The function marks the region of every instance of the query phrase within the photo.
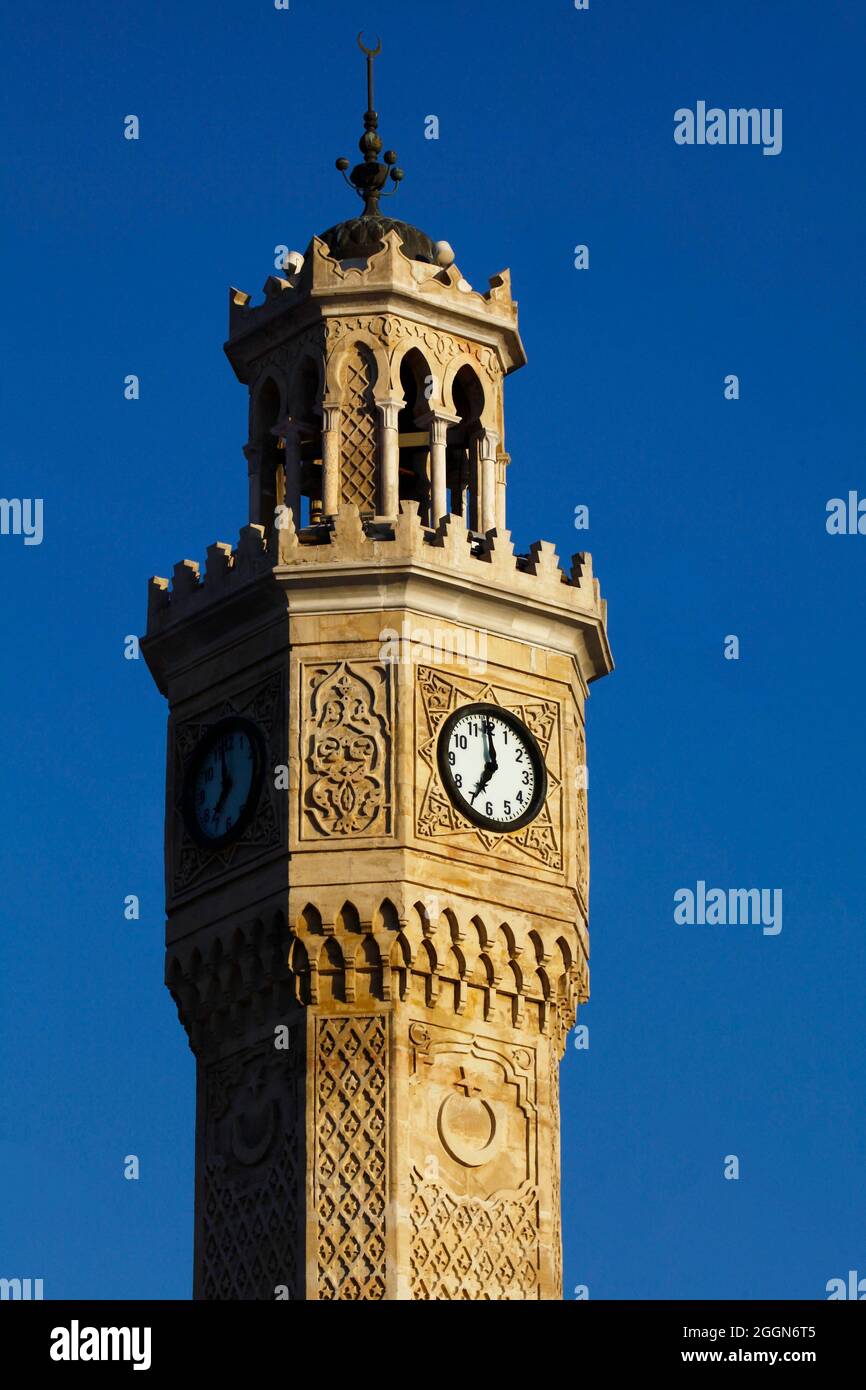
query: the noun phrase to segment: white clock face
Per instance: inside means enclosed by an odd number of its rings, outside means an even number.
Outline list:
[[[470,705],[450,716],[440,735],[439,756],[440,771],[449,794],[462,813],[475,822],[498,831],[507,831],[532,819],[542,804],[546,790],[546,777],[543,760],[535,739],[515,715],[491,705]]]
[[[213,843],[234,837],[249,814],[259,789],[260,756],[254,732],[243,720],[228,719],[212,730],[199,747],[192,766],[186,792],[187,819],[192,821],[198,839]]]

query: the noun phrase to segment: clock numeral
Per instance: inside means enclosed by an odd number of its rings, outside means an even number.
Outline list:
[[[504,800],[504,813],[506,817],[510,817],[512,815],[511,804],[509,800]]]
[[[449,765],[453,766],[456,761],[456,756],[453,751],[449,751],[448,756]]]
[[[468,740],[466,735],[458,734],[455,739],[458,748],[465,751],[468,747]]]
[[[454,778],[455,784],[458,788],[462,788],[462,775],[457,773]]]
[[[486,804],[485,811],[488,817],[493,817],[494,812],[492,803],[488,801]]]
[[[530,781],[530,775],[528,770],[524,770],[522,774],[523,785],[528,785]]]
[[[522,763],[523,759],[523,749],[518,749],[515,754],[515,759],[518,763]]]

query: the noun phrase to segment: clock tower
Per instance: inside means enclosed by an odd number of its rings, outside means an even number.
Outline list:
[[[392,150],[381,155],[370,52],[361,162],[347,176],[364,209],[316,237],[265,283],[263,303],[231,289],[226,356],[249,393],[249,518],[236,545],[210,545],[203,574],[192,560],[151,581],[144,657],[169,706],[165,837],[166,979],[197,1062],[194,1296],[199,1299],[556,1299],[562,1297],[558,1072],[567,1034],[588,991],[588,867],[584,711],[590,683],[611,670],[604,602],[585,553],[564,570],[549,542],[516,547],[507,528],[503,379],[525,362],[507,270],[480,292],[465,281],[448,246],[380,209],[402,177]]]

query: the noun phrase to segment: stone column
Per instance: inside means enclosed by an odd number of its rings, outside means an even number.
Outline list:
[[[379,495],[380,515],[389,518],[396,517],[399,513],[399,476],[398,413],[405,403],[404,399],[386,398],[374,402],[380,414],[380,482]]]
[[[478,527],[481,532],[486,533],[496,528],[497,521],[496,512],[496,448],[499,441],[498,433],[490,430],[484,430],[479,439],[480,470],[481,480],[481,498]]]
[[[341,421],[342,413],[339,403],[322,401],[323,424],[322,429],[323,470],[322,499],[322,510],[323,518],[334,517],[339,510],[341,497],[340,466]]]
[[[291,510],[294,527],[301,528],[301,480],[300,437],[302,423],[287,416],[275,426],[272,432],[284,441],[284,465],[285,487],[284,504],[287,509]]]
[[[477,433],[470,436],[466,450],[466,471],[467,493],[466,524],[469,531],[473,533],[483,532],[481,444],[481,435]]]
[[[506,471],[511,460],[509,454],[500,451],[497,455],[496,472],[496,529],[501,536],[506,529]]]
[[[426,414],[418,417],[417,423],[423,426],[429,426],[430,435],[431,483],[431,501],[429,523],[434,529],[448,512],[447,494],[446,449],[447,429],[452,425],[459,423],[459,417],[434,409]]]
[[[247,443],[242,449],[247,460],[248,468],[249,494],[249,524],[262,524],[261,511],[261,471],[262,449],[260,444]]]

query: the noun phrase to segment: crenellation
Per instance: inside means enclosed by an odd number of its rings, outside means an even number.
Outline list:
[[[147,607],[148,619],[148,630],[154,625],[158,618],[167,608],[170,601],[169,583],[168,579],[153,575],[148,582],[148,603]]]
[[[236,568],[241,571],[245,569],[254,569],[265,554],[266,550],[265,528],[258,524],[250,524],[241,528],[239,534],[239,541],[236,553]]]
[[[266,299],[270,299],[279,298],[284,292],[293,288],[292,282],[281,277],[272,275],[268,277],[263,286],[262,291]]]
[[[207,548],[207,555],[205,573],[205,583],[213,588],[217,587],[226,580],[234,564],[234,557],[231,543],[216,542]]]
[[[187,559],[176,563],[173,570],[172,593],[182,599],[187,598],[198,592],[201,584],[200,577],[200,568],[197,562]]]
[[[424,524],[414,503],[403,501],[396,521],[364,521],[354,503],[344,503],[331,523],[296,530],[292,509],[282,508],[274,556],[268,546],[264,526],[251,524],[242,528],[236,549],[221,541],[208,547],[204,576],[195,561],[185,560],[174,566],[172,585],[157,576],[149,580],[148,629],[186,614],[190,602],[211,604],[223,598],[233,586],[273,571],[290,589],[293,571],[319,565],[378,567],[414,560],[436,571],[482,577],[476,566],[486,566],[490,580],[507,590],[552,598],[603,622],[606,610],[588,551],[574,555],[569,572],[564,571],[553,543],[534,541],[526,555],[516,554],[510,531],[493,531],[481,536],[469,531],[462,515],[447,515],[435,530]]]
[[[167,578],[154,576],[148,582],[148,635],[152,635],[154,629],[188,614],[191,608],[220,601],[227,593],[233,581],[241,585],[273,568],[273,561],[267,552],[263,526],[249,525],[240,529],[238,546],[234,549],[229,543],[216,542],[207,548],[205,573],[202,578],[198,562],[187,559],[175,564],[170,588]]]

